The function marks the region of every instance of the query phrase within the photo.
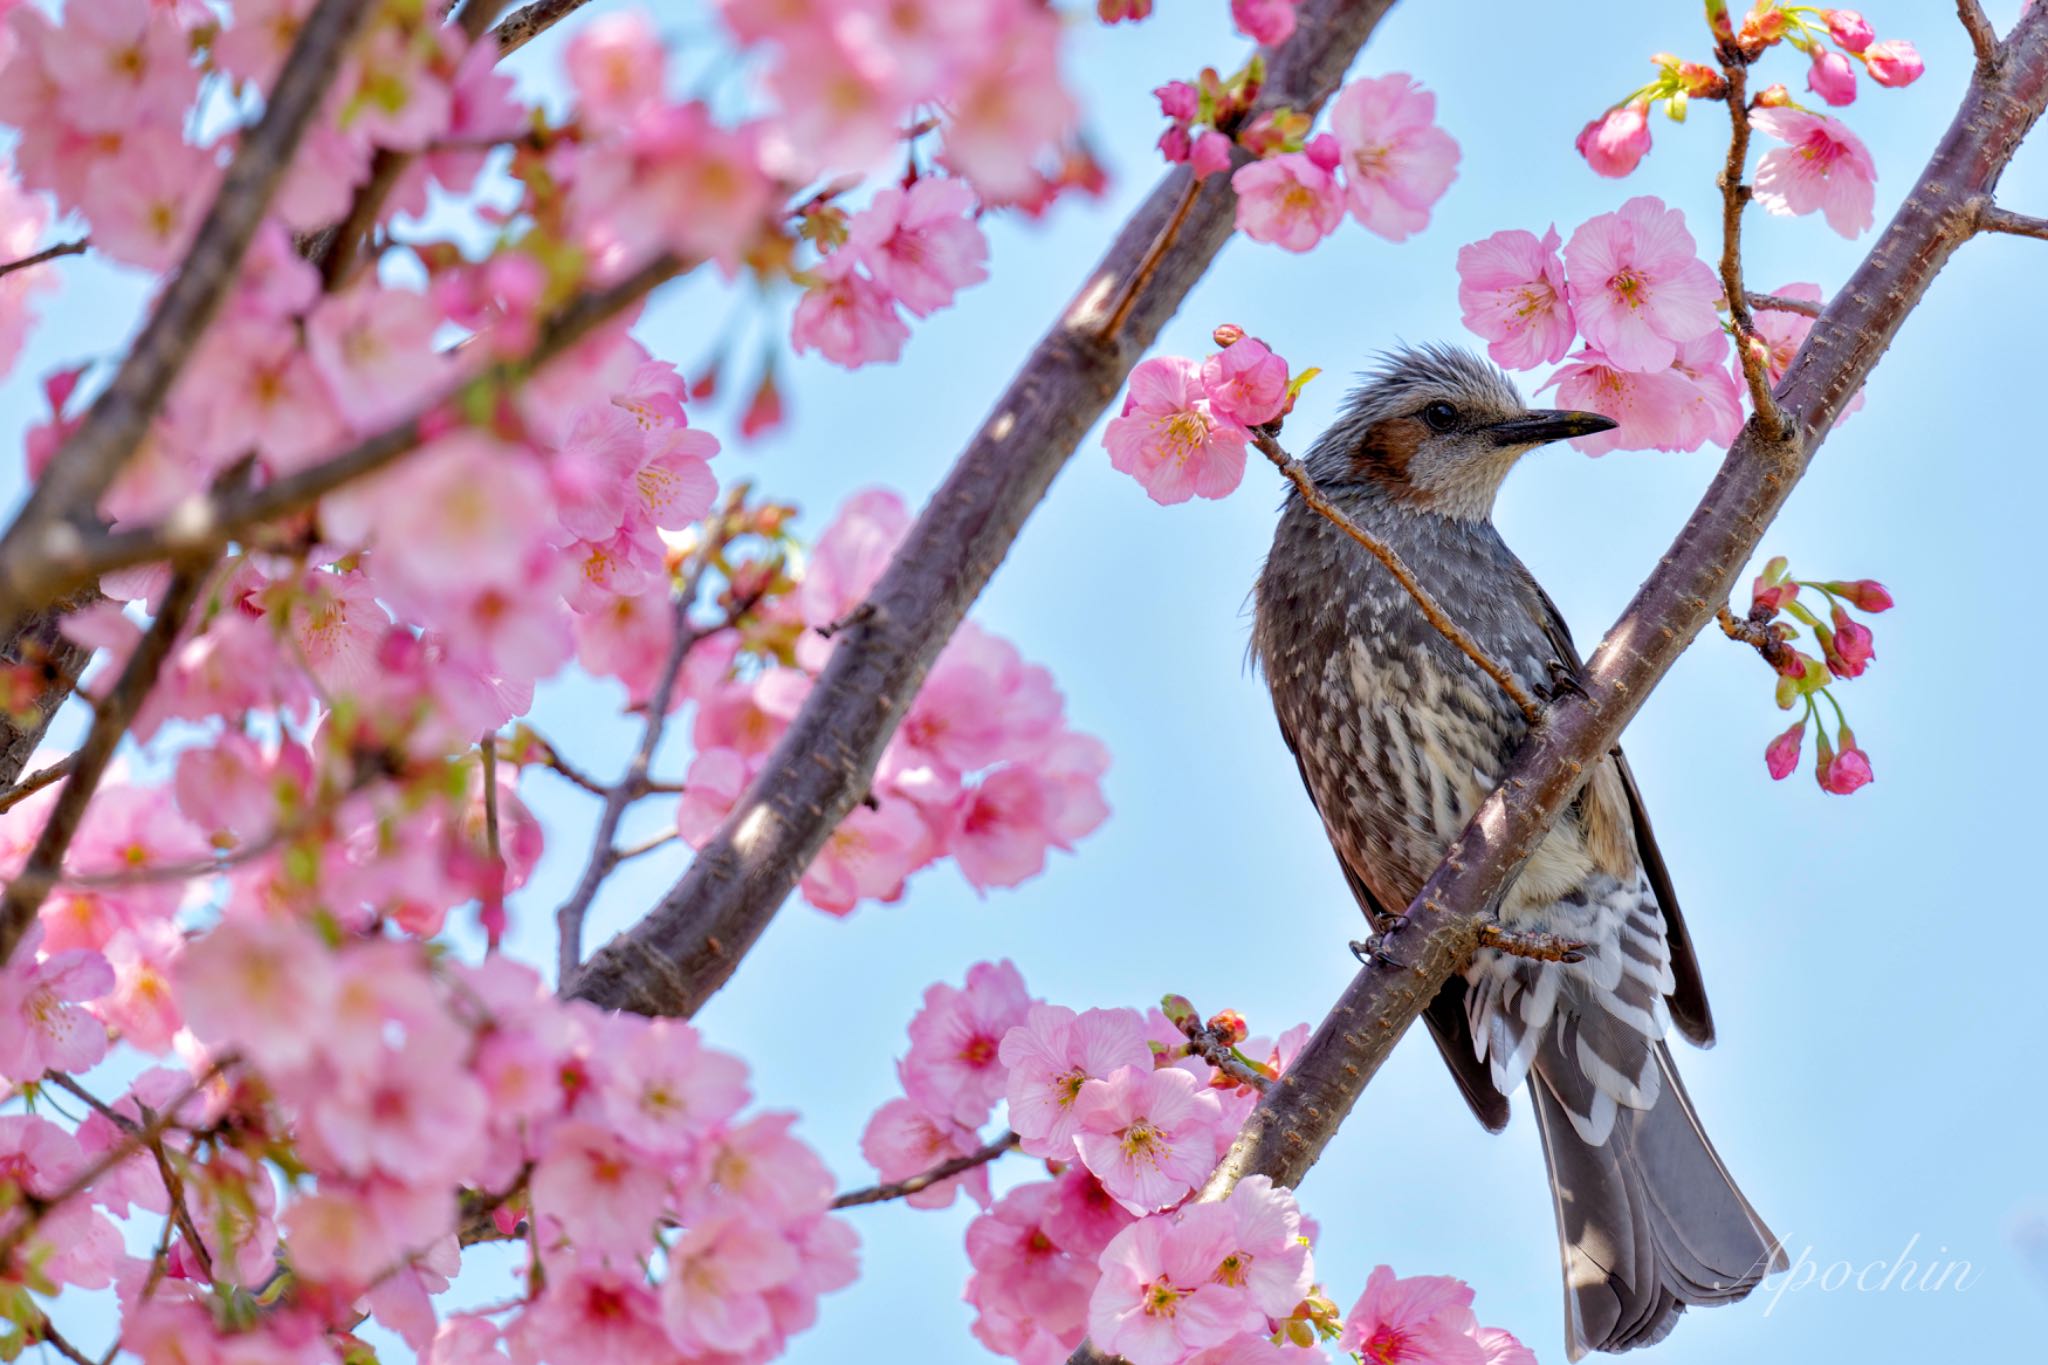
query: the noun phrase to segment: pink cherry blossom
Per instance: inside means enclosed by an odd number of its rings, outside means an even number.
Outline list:
[[[1564,267],[1558,255],[1560,237],[1553,225],[1540,240],[1532,233],[1519,229],[1497,232],[1485,240],[1461,247],[1458,256],[1459,298],[1465,326],[1488,341],[1488,355],[1504,367],[1524,369],[1561,360],[1569,352],[1577,326],[1567,294]]]
[[[870,1120],[861,1137],[861,1151],[883,1181],[899,1181],[924,1172],[951,1159],[975,1153],[981,1145],[973,1129],[927,1112],[911,1099],[898,1098],[885,1103]],[[985,1165],[928,1186],[905,1197],[905,1203],[917,1209],[946,1208],[963,1188],[971,1200],[986,1209],[990,1202],[988,1170]]]
[[[1108,1191],[1099,1178],[1083,1164],[1074,1161],[1055,1177],[1055,1200],[1045,1223],[1046,1232],[1062,1249],[1093,1264],[1113,1238],[1136,1219]]]
[[[1336,229],[1344,213],[1345,199],[1334,175],[1301,153],[1285,153],[1239,167],[1232,175],[1231,184],[1237,196],[1235,226],[1253,240],[1275,244],[1294,252],[1307,252]]]
[[[0,261],[16,261],[34,253],[48,220],[48,209],[40,197],[25,193],[16,185],[11,157],[0,153]],[[0,378],[11,370],[20,351],[23,339],[34,318],[28,307],[31,296],[56,287],[56,267],[48,264],[14,271],[0,279]]]
[[[1125,405],[1118,417],[1111,420],[1103,436],[1113,467],[1136,478],[1155,502],[1171,506],[1194,496],[1219,499],[1234,490],[1242,480],[1248,435],[1240,424],[1213,411],[1194,361],[1167,355],[1142,362],[1131,373]],[[1245,170],[1273,164],[1265,161]]]
[[[49,1209],[10,1251],[8,1270],[13,1293],[19,1294],[19,1266],[34,1266],[50,1281],[94,1290],[108,1286],[122,1253],[120,1235],[111,1222],[85,1199],[74,1199]],[[86,1167],[86,1158],[76,1138],[54,1123],[35,1115],[0,1114],[0,1211],[0,1238],[21,1233],[20,1222],[30,1212],[22,1207],[23,1195],[46,1200],[64,1190]]]
[[[1382,78],[1356,80],[1344,88],[1330,111],[1329,125],[1341,148],[1346,194],[1351,212],[1365,228],[1391,241],[1402,241],[1428,224],[1430,209],[1454,180],[1460,154],[1457,142],[1435,124],[1435,97],[1406,74],[1396,73]]]
[[[1837,234],[1853,239],[1873,224],[1876,169],[1867,147],[1844,125],[1834,119],[1789,108],[1759,108],[1750,114],[1751,127],[1789,145],[1764,153],[1753,174],[1756,201],[1771,213],[1789,216],[1821,211]]]
[[[144,0],[101,0],[97,3],[66,6],[61,39],[43,50],[59,92],[58,110],[69,123],[94,133],[126,133],[148,125],[176,130],[197,90],[199,77],[192,63],[187,35],[163,8]]]
[[[552,1268],[538,1301],[517,1319],[510,1334],[515,1359],[537,1361],[605,1361],[609,1365],[672,1365],[678,1354],[662,1325],[660,1302],[639,1267],[622,1268],[614,1261],[583,1257]]]
[[[1303,1220],[1293,1194],[1261,1174],[1243,1178],[1223,1202],[1188,1206],[1180,1215],[1183,1226],[1225,1249],[1212,1267],[1211,1282],[1243,1290],[1266,1317],[1286,1318],[1307,1293],[1314,1278],[1307,1245],[1303,1239]],[[1198,1226],[1209,1221],[1217,1225],[1212,1229]]]
[[[1209,1222],[1177,1223],[1163,1215],[1144,1218],[1118,1234],[1101,1255],[1102,1278],[1091,1295],[1088,1314],[1089,1338],[1097,1348],[1123,1357],[1132,1365],[1177,1365],[1198,1350],[1220,1344],[1256,1323],[1257,1310],[1244,1290],[1216,1283],[1212,1273],[1231,1248],[1227,1230]]]
[[[960,85],[944,135],[944,161],[972,181],[985,199],[1019,198],[1038,184],[1035,160],[1071,134],[1078,120],[1078,107],[1058,71],[1061,18],[1044,7],[1010,5],[991,57]]]
[[[1498,1327],[1481,1327],[1473,1334],[1483,1353],[1484,1365],[1539,1365],[1535,1353],[1506,1330]]]
[[[624,126],[661,97],[666,65],[664,46],[646,16],[640,12],[628,11],[601,15],[578,31],[568,48],[565,64],[583,114],[599,126]]]
[[[403,415],[446,382],[448,372],[433,339],[443,319],[425,294],[367,283],[324,298],[306,320],[306,345],[315,367],[343,417],[359,432],[379,429]]]
[[[1611,178],[1625,177],[1633,171],[1651,148],[1647,102],[1638,100],[1619,105],[1586,124],[1576,139],[1576,149],[1598,175]]]
[[[714,748],[700,752],[694,757],[686,774],[676,816],[678,833],[692,848],[701,849],[707,844],[736,802],[750,775],[746,760],[732,749]]]
[[[120,154],[93,162],[86,174],[79,205],[92,223],[94,248],[110,258],[151,271],[166,271],[177,262],[198,225],[220,176],[214,159],[184,141],[175,131],[146,125],[123,135]]]
[[[1204,131],[1192,140],[1188,162],[1196,179],[1200,180],[1231,169],[1233,142],[1227,135],[1212,129]]]
[[[596,147],[580,161],[574,223],[599,256],[629,264],[631,258],[664,245],[688,257],[714,260],[730,275],[761,233],[774,197],[773,185],[761,166],[755,129],[722,129],[702,104],[659,105],[640,114],[624,139]]]
[[[283,920],[239,917],[228,919],[189,945],[179,959],[174,978],[189,1026],[204,1043],[241,1050],[261,1066],[280,1069],[296,1065],[309,1058],[317,1040],[305,1021],[322,1016],[333,996],[336,981],[331,955],[310,930]]]
[[[1121,1067],[1143,1068],[1152,1062],[1141,1016],[1129,1009],[1091,1009],[1078,1015],[1066,1007],[1033,1004],[1024,1022],[1006,1032],[999,1046],[1000,1061],[1007,1070],[1006,1092],[1010,1124],[1026,1154],[1060,1160],[1073,1151],[1072,1140],[1080,1126],[1077,1101],[1088,1080],[1104,1080]]]
[[[795,310],[790,334],[793,348],[799,354],[815,350],[827,360],[850,370],[871,362],[894,362],[910,332],[896,312],[896,299],[876,281],[858,270],[859,253],[847,248],[828,254],[813,270],[818,282],[806,291]]]
[[[1831,105],[1840,106],[1852,103],[1856,97],[1857,89],[1854,69],[1848,58],[1837,52],[1830,51],[1816,46],[1812,54],[1812,60],[1807,79],[1807,87]]]
[[[804,623],[815,629],[835,624],[862,601],[879,578],[910,526],[910,516],[901,498],[887,489],[870,489],[851,497],[816,540],[797,597]]]
[[[759,1216],[784,1223],[823,1214],[830,1206],[835,1190],[833,1178],[816,1153],[790,1133],[797,1116],[787,1113],[764,1113],[736,1126],[724,1127],[701,1149],[698,1164],[718,1194],[738,1201]]]
[[[1781,381],[1814,325],[1815,319],[1789,310],[1770,308],[1753,310],[1753,327],[1762,344],[1768,379],[1774,387]],[[1818,305],[1826,302],[1819,285],[1808,282],[1795,282],[1780,286],[1773,292],[1776,296]],[[1843,421],[1864,405],[1864,391],[1860,389],[1844,405],[1839,421]],[[1736,376],[1740,379],[1739,358],[1733,362]]]
[[[1619,449],[1693,450],[1710,440],[1720,443],[1731,441],[1741,425],[1740,394],[1732,377],[1720,369],[1727,346],[1717,333],[1688,342],[1674,365],[1654,374],[1621,369],[1592,347],[1580,349],[1545,387],[1556,386],[1559,402],[1614,418],[1620,424],[1613,430],[1573,439],[1572,445],[1588,456]]]
[[[957,630],[939,655],[904,720],[883,769],[900,789],[912,790],[917,798],[949,801],[958,792],[961,777],[1007,760],[1040,757],[1059,735],[1061,700],[1047,669],[1026,663],[1014,646],[970,621]]]
[[[1366,1289],[1347,1314],[1338,1349],[1358,1352],[1385,1365],[1486,1365],[1487,1355],[1474,1337],[1478,1325],[1471,1309],[1473,1291],[1463,1281],[1443,1276],[1396,1277],[1391,1268],[1381,1264],[1371,1273]]]
[[[638,1256],[653,1244],[656,1222],[667,1200],[668,1180],[662,1171],[635,1154],[618,1136],[592,1123],[574,1121],[554,1126],[538,1159],[530,1181],[533,1205],[539,1215],[553,1218],[580,1248],[626,1256]]]
[[[876,807],[858,806],[837,826],[804,874],[800,889],[811,906],[835,914],[847,914],[863,898],[893,903],[902,894],[905,878],[932,857],[930,830],[912,805],[901,799],[882,801]]]
[[[662,1318],[671,1343],[691,1357],[716,1352],[745,1352],[763,1342],[774,1330],[773,1315],[765,1294],[796,1277],[799,1267],[797,1252],[777,1228],[763,1223],[736,1204],[700,1212],[669,1249],[667,1273],[661,1286]]]
[[[1011,962],[979,962],[969,969],[963,989],[938,982],[925,991],[923,1007],[909,1024],[910,1050],[901,1067],[906,1093],[926,1111],[971,1128],[985,1121],[994,1103],[1005,1095],[1008,1071],[1000,1059],[1000,1046],[1007,1033],[1026,1019],[1031,1003],[1020,973]]]
[[[621,1017],[622,1029],[607,1043],[605,1075],[600,1087],[610,1129],[640,1150],[655,1156],[685,1157],[739,1111],[749,1099],[745,1064],[730,1054],[703,1047],[698,1032],[688,1024],[665,1019],[640,1020]]]
[[[1187,1072],[1172,1067],[1155,1071],[1126,1066],[1102,1080],[1085,1084],[1076,1106],[1081,1128],[1074,1141],[1081,1159],[1101,1180],[1111,1195],[1133,1213],[1142,1214],[1172,1205],[1208,1175],[1215,1162],[1215,1131],[1221,1116],[1220,1101]]]
[[[849,246],[879,286],[915,316],[923,317],[951,304],[958,290],[987,279],[988,242],[974,221],[975,200],[972,190],[958,179],[926,176],[906,189],[891,187],[879,190],[867,208],[854,215],[848,225]]]
[[[1039,1180],[1016,1187],[970,1224],[966,1234],[967,1254],[975,1272],[968,1295],[980,1311],[1027,1320],[1061,1341],[1077,1344],[1085,1328],[1089,1295],[1099,1275],[1094,1263],[1063,1251],[1044,1229],[1057,1197],[1053,1181]]]
[[[1685,225],[1683,214],[1650,195],[1628,200],[1619,211],[1596,216],[1576,229],[1564,251],[1574,313],[1585,340],[1621,369],[1646,372],[1667,369],[1677,357],[1680,345],[1719,329],[1715,305],[1721,290],[1712,270],[1698,258],[1695,241]]]
[[[1863,51],[1866,69],[1873,80],[1883,86],[1894,88],[1910,85],[1924,73],[1924,63],[1913,44],[1904,39],[1888,39],[1872,43]]]
[[[1255,426],[1279,416],[1287,400],[1288,364],[1257,339],[1245,335],[1207,359],[1202,368],[1202,385],[1213,412],[1247,426]]]
[[[1238,29],[1258,43],[1269,46],[1283,42],[1294,32],[1296,25],[1296,0],[1231,0],[1231,15]]]
[[[78,948],[37,957],[45,929],[33,921],[16,946],[6,966],[0,969],[0,1077],[19,1082],[33,1082],[48,1069],[70,1072],[87,1071],[104,1057],[108,1048],[105,1026],[81,1005],[109,994],[116,986],[115,971],[99,952]]]

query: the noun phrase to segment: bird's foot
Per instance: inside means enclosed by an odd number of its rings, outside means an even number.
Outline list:
[[[1365,939],[1352,941],[1348,945],[1354,957],[1364,966],[1383,966],[1399,970],[1406,966],[1384,951],[1389,936],[1406,924],[1406,916],[1395,916],[1385,921],[1384,927],[1377,929]]]
[[[1547,932],[1509,930],[1496,923],[1484,923],[1479,928],[1479,945],[1516,957],[1547,962],[1570,964],[1584,961],[1587,944]]]
[[[1578,675],[1578,669],[1566,661],[1554,658],[1546,661],[1546,667],[1551,679],[1550,686],[1540,689],[1543,701],[1553,703],[1568,693],[1584,699],[1588,694]]]

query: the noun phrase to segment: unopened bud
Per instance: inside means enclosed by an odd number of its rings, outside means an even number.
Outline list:
[[[1208,1031],[1220,1041],[1233,1047],[1244,1041],[1248,1034],[1248,1025],[1240,1013],[1234,1010],[1223,1010],[1212,1016],[1207,1025]]]
[[[1244,338],[1246,334],[1242,328],[1236,324],[1226,323],[1217,326],[1212,332],[1212,339],[1219,348],[1227,348]]]
[[[1167,994],[1160,1000],[1160,1006],[1167,1019],[1177,1027],[1182,1028],[1199,1024],[1199,1015],[1192,1003],[1184,996],[1177,994]]]

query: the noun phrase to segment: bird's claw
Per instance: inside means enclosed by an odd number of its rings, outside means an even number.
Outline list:
[[[1378,928],[1365,939],[1351,941],[1348,946],[1354,957],[1364,966],[1383,966],[1398,970],[1406,966],[1385,951],[1385,946],[1389,937],[1406,923],[1406,916],[1397,916],[1388,918],[1383,928]]]
[[[1584,699],[1589,695],[1579,677],[1577,668],[1563,660],[1552,658],[1545,663],[1551,679],[1551,685],[1543,690],[1545,701],[1554,702],[1564,694],[1572,694]]]
[[[1496,950],[1510,956],[1553,963],[1572,964],[1583,962],[1588,944],[1543,931],[1520,931],[1507,929],[1496,923],[1484,923],[1479,928],[1479,946]]]

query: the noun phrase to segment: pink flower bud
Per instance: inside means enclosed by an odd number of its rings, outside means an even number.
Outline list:
[[[1838,106],[1850,104],[1855,100],[1857,91],[1854,69],[1848,59],[1840,53],[1816,47],[1807,80],[1808,88],[1818,95],[1829,104]]]
[[[1775,780],[1782,780],[1794,770],[1798,762],[1806,721],[1802,720],[1775,738],[1767,747],[1765,756],[1770,776]]]
[[[1757,95],[1755,102],[1759,108],[1773,108],[1790,106],[1793,102],[1788,89],[1781,82],[1767,87]]]
[[[1897,88],[1909,85],[1924,73],[1924,64],[1913,44],[1907,40],[1891,39],[1871,44],[1863,54],[1867,71],[1873,80],[1883,86]]]
[[[1204,131],[1194,142],[1189,162],[1197,180],[1230,170],[1232,142],[1228,136],[1213,130]]]
[[[1651,140],[1647,119],[1647,103],[1639,100],[1619,107],[1588,123],[1576,139],[1576,148],[1596,173],[1609,178],[1623,177],[1633,171],[1650,148]]]
[[[1199,111],[1199,95],[1194,87],[1182,81],[1172,81],[1154,90],[1164,116],[1184,124],[1194,119]]]
[[[1149,17],[1153,8],[1154,0],[1097,0],[1097,13],[1103,23],[1112,24],[1126,20],[1135,22]]]
[[[1221,1040],[1233,1046],[1243,1042],[1248,1035],[1248,1026],[1241,1013],[1234,1010],[1223,1010],[1212,1016],[1207,1025],[1209,1031]]]
[[[1304,150],[1311,162],[1327,171],[1336,171],[1342,160],[1342,146],[1333,135],[1326,132],[1315,137],[1305,145]]]
[[[1161,1009],[1167,1019],[1178,1027],[1199,1021],[1199,1016],[1193,1005],[1185,996],[1177,994],[1169,994],[1161,998]]]
[[[1220,348],[1228,348],[1247,335],[1242,327],[1232,323],[1225,323],[1217,326],[1212,332],[1212,340]]]
[[[1192,143],[1187,129],[1178,125],[1173,125],[1164,130],[1159,139],[1157,145],[1164,159],[1169,163],[1178,164],[1188,162],[1192,152]]]
[[[1856,746],[1853,732],[1844,725],[1838,734],[1842,747],[1839,753],[1832,751],[1824,734],[1819,737],[1819,761],[1816,766],[1816,780],[1823,790],[1832,794],[1848,795],[1875,779],[1867,754]]]
[[[1738,43],[1745,52],[1753,56],[1782,39],[1787,27],[1786,16],[1775,7],[1774,0],[1759,0],[1745,16],[1737,36]]]
[[[1834,628],[1826,650],[1826,661],[1830,670],[1838,677],[1853,678],[1861,675],[1874,657],[1874,637],[1869,628],[1857,622],[1838,606],[1832,613]]]
[[[1874,32],[1864,16],[1857,11],[1845,9],[1822,10],[1822,16],[1832,39],[1846,51],[1861,53],[1870,45],[1874,37]]]
[[[1894,604],[1894,598],[1883,585],[1875,580],[1832,581],[1824,585],[1832,592],[1848,600],[1859,610],[1872,613],[1878,613],[1890,609]]]

